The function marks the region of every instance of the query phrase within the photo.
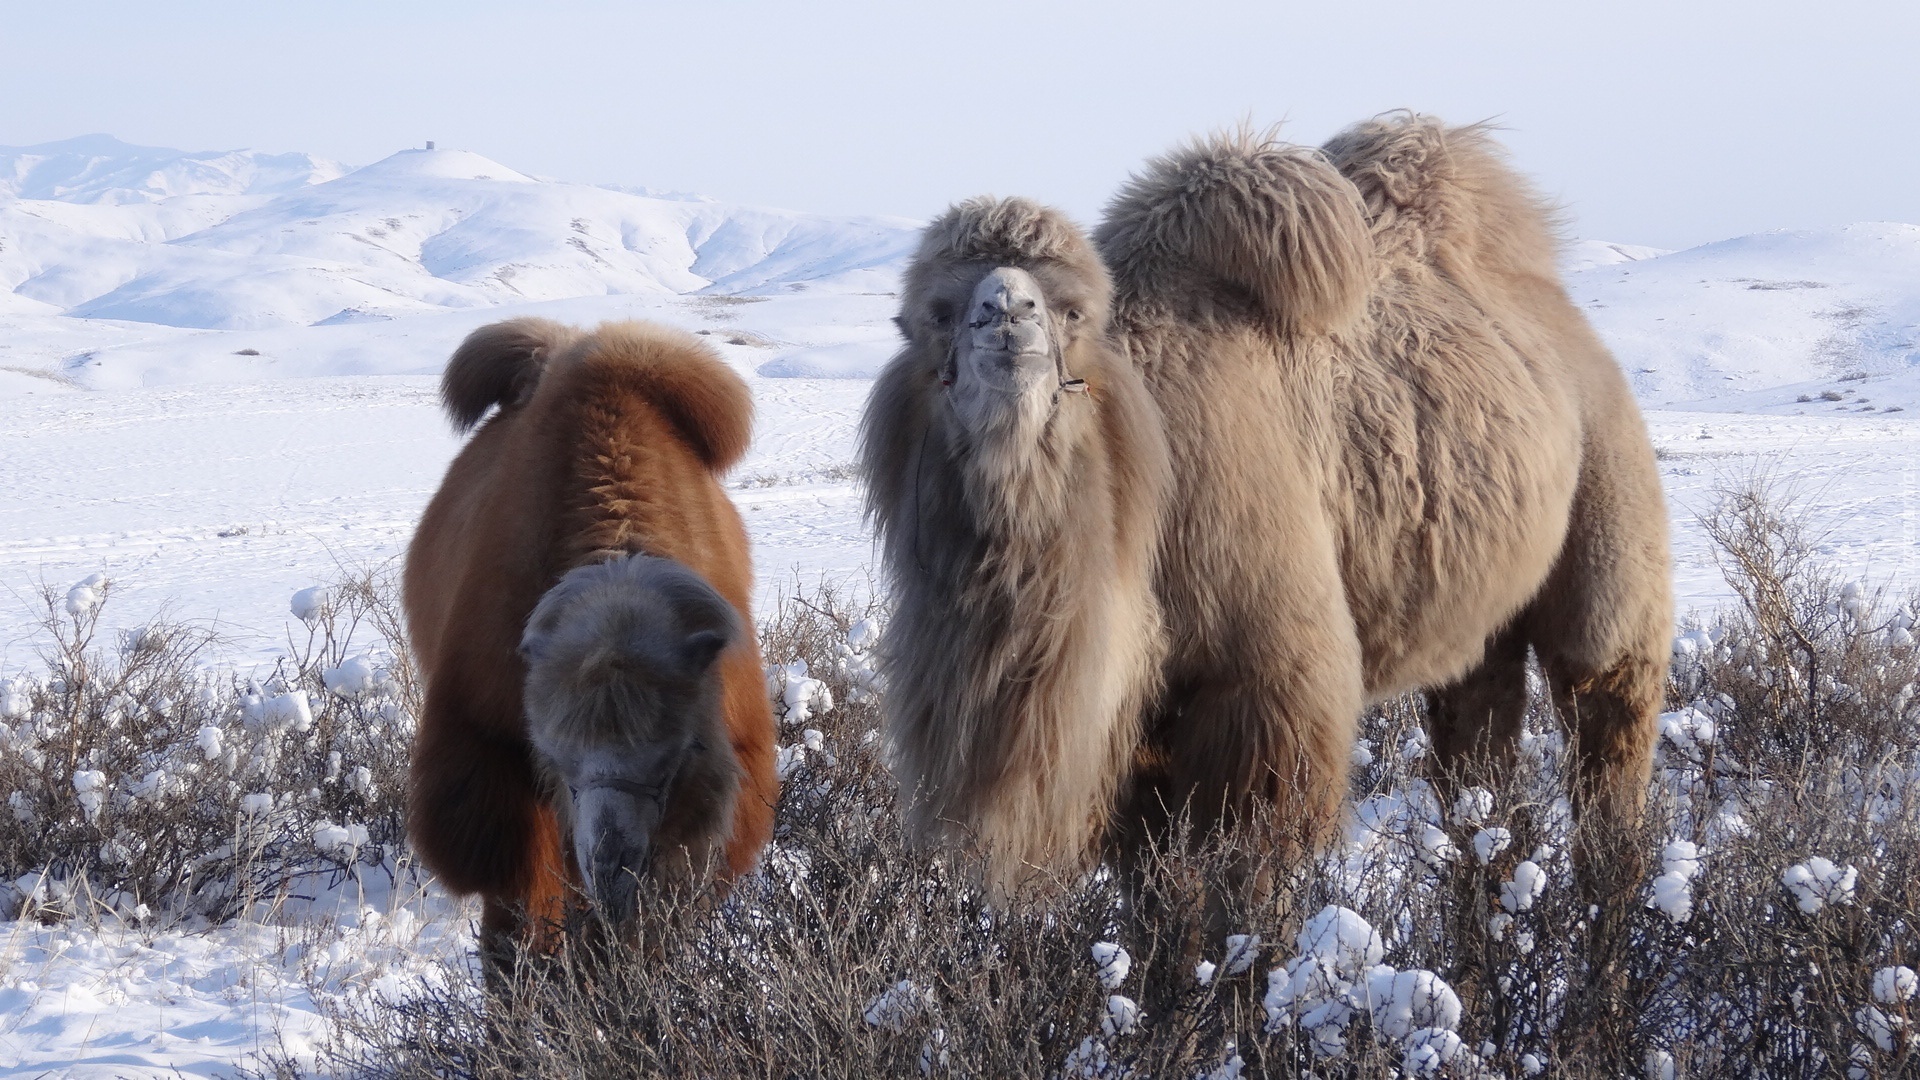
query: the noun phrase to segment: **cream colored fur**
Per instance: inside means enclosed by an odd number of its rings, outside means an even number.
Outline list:
[[[1096,240],[1116,280],[1116,330],[1164,414],[1176,479],[1161,549],[1159,593],[1172,634],[1164,697],[1142,736],[1166,751],[1161,770],[1136,781],[1127,820],[1153,822],[1165,806],[1189,806],[1203,822],[1263,804],[1323,835],[1340,806],[1357,715],[1365,704],[1419,688],[1432,691],[1435,742],[1445,765],[1473,752],[1509,755],[1524,703],[1525,648],[1536,649],[1581,740],[1581,805],[1598,796],[1636,807],[1643,798],[1671,635],[1665,508],[1645,430],[1619,370],[1558,284],[1550,212],[1506,164],[1485,131],[1400,115],[1349,128],[1320,152],[1250,135],[1208,139],[1154,162],[1117,197]]]
[[[1536,651],[1578,741],[1577,806],[1629,811],[1643,800],[1672,630],[1664,507],[1650,445],[1621,373],[1558,283],[1550,214],[1482,131],[1404,115],[1362,123],[1316,151],[1252,133],[1201,140],[1153,162],[1119,192],[1095,238],[1109,279],[1064,221],[1021,200],[962,203],[930,228],[908,277],[900,321],[909,343],[883,375],[869,403],[862,460],[896,603],[887,654],[889,731],[921,834],[938,839],[962,829],[1023,860],[1069,866],[1102,833],[1122,853],[1163,834],[1171,814],[1189,812],[1201,827],[1254,815],[1281,823],[1309,846],[1328,834],[1342,803],[1358,716],[1369,702],[1425,689],[1442,764],[1510,755],[1524,706],[1527,650]],[[1042,438],[974,446],[957,426],[939,383],[955,297],[998,265],[1022,266],[1087,314],[1068,364],[1099,372],[1106,392],[1060,402]],[[1135,572],[1154,567],[1152,595],[1141,593]]]
[[[1155,688],[1162,642],[1151,587],[1151,562],[1167,469],[1157,416],[1136,374],[1109,347],[1104,331],[1109,291],[1108,277],[1082,235],[1055,212],[1023,200],[977,200],[957,206],[930,226],[907,277],[900,321],[908,342],[877,381],[863,424],[861,458],[894,606],[884,645],[888,739],[915,833],[929,842],[978,844],[992,856],[995,884],[1016,884],[1031,865],[1056,870],[1086,861],[1135,743],[1138,717]],[[999,421],[964,421],[942,379],[976,283],[998,266],[1019,266],[1043,287],[1069,373],[1089,390],[1048,395],[1046,415],[1036,421],[1011,399]]]

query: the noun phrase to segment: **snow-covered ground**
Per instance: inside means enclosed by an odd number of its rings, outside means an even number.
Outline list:
[[[0,153],[0,675],[34,665],[34,591],[104,571],[117,585],[110,622],[132,626],[157,614],[215,624],[239,663],[267,660],[285,637],[291,592],[397,554],[457,444],[435,405],[435,373],[455,343],[478,324],[530,313],[573,322],[652,317],[704,332],[751,385],[759,409],[754,449],[730,481],[753,538],[763,601],[801,577],[862,578],[874,559],[851,472],[856,425],[873,374],[893,348],[894,291],[915,223],[883,218],[840,219],[540,180],[462,150],[406,151],[356,171],[301,155],[185,154],[90,138]],[[1631,375],[1659,449],[1673,523],[1680,611],[1710,608],[1728,596],[1694,516],[1711,506],[1715,485],[1761,469],[1796,485],[1831,527],[1824,550],[1847,573],[1920,583],[1920,226],[1867,223],[1834,230],[1766,233],[1675,252],[1589,241],[1568,248],[1567,285]],[[319,1024],[310,991],[318,955],[343,965],[336,979],[371,981],[410,969],[409,951],[465,948],[465,925],[442,900],[336,893],[330,918],[297,912],[212,933],[0,923],[0,1076],[215,1075],[258,1047],[309,1046]]]

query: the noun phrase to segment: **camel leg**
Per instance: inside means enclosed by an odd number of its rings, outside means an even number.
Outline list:
[[[502,990],[520,955],[548,955],[560,949],[575,908],[574,899],[578,885],[555,812],[543,801],[531,809],[531,826],[524,850],[525,864],[517,878],[516,892],[484,894],[479,940],[483,971],[490,989]]]
[[[1527,703],[1527,640],[1517,629],[1508,629],[1489,640],[1483,661],[1454,684],[1427,693],[1428,727],[1439,769],[1441,791],[1447,795],[1456,784],[1482,781],[1511,769]]]
[[[1186,680],[1173,688],[1161,717],[1153,782],[1140,785],[1127,807],[1137,815],[1135,829],[1150,830],[1164,843],[1168,827],[1183,821],[1191,825],[1191,838],[1203,845],[1216,840],[1226,843],[1226,886],[1209,889],[1205,933],[1215,947],[1225,933],[1244,931],[1235,902],[1262,907],[1281,882],[1270,880],[1269,870],[1285,867],[1325,845],[1333,837],[1348,790],[1348,778],[1361,698],[1357,646],[1350,657],[1338,648],[1308,653],[1259,677],[1245,674],[1215,675]]]
[[[1527,633],[1540,659],[1574,748],[1574,809],[1583,817],[1596,813],[1618,824],[1637,818],[1645,802],[1671,650],[1672,608],[1665,507],[1651,450],[1630,401],[1589,421],[1585,458],[1562,553],[1527,619]]]
[[[1447,827],[1458,850],[1469,853],[1477,825],[1451,818],[1457,790],[1483,784],[1500,791],[1499,780],[1510,774],[1528,702],[1527,681],[1528,642],[1519,629],[1511,627],[1489,639],[1482,662],[1455,683],[1426,693],[1427,724],[1435,752],[1435,788],[1447,817]],[[1487,932],[1487,917],[1496,909],[1498,886],[1520,857],[1511,848],[1483,869],[1461,869],[1452,875],[1453,901],[1459,914],[1454,935],[1455,967],[1450,977],[1465,1001],[1478,998],[1493,966]],[[1506,806],[1498,816],[1524,834],[1522,807]]]
[[[1652,452],[1623,382],[1610,367],[1612,400],[1590,407],[1581,475],[1562,553],[1527,619],[1529,636],[1547,677],[1562,724],[1570,736],[1573,805],[1576,817],[1573,851],[1578,889],[1598,913],[1588,930],[1588,978],[1569,1004],[1569,1020],[1602,1042],[1621,1037],[1632,1024],[1619,1008],[1630,948],[1626,925],[1649,871],[1649,843],[1642,823],[1671,649],[1672,615],[1665,507]]]
[[[1316,846],[1331,832],[1348,791],[1346,783],[1360,708],[1356,678],[1346,687],[1300,688],[1295,680],[1251,679],[1209,681],[1185,698],[1178,721],[1181,732],[1169,741],[1171,779],[1198,831],[1245,823],[1249,812],[1268,814],[1306,850]]]

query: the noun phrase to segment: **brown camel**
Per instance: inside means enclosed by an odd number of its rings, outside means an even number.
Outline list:
[[[581,886],[618,921],[633,916],[640,876],[671,886],[726,882],[751,868],[770,833],[776,793],[773,722],[749,609],[751,571],[746,534],[717,477],[743,454],[750,436],[751,405],[745,384],[693,335],[647,323],[609,323],[588,334],[541,319],[517,319],[476,330],[456,351],[442,379],[442,400],[458,429],[480,427],[449,468],[409,547],[404,584],[409,631],[428,689],[412,756],[408,830],[425,863],[453,891],[484,896],[483,946],[496,959],[515,942],[551,948]]]

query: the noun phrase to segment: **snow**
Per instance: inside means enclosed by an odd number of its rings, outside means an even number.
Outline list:
[[[1648,906],[1659,910],[1676,925],[1690,920],[1693,909],[1690,881],[1699,873],[1701,861],[1698,845],[1688,840],[1675,840],[1666,845],[1662,854],[1662,872],[1653,879]]]
[[[325,588],[317,586],[300,589],[292,595],[289,607],[290,612],[304,623],[311,624],[322,615],[328,601],[328,594]]]
[[[1221,963],[1225,974],[1229,976],[1241,974],[1249,970],[1256,959],[1261,942],[1260,936],[1256,934],[1233,934],[1225,938],[1225,954]]]
[[[376,684],[376,671],[370,657],[362,655],[345,658],[341,664],[322,672],[323,683],[328,690],[343,697],[356,697],[370,691]]]
[[[1430,970],[1396,970],[1382,966],[1370,970],[1366,980],[1366,994],[1373,1022],[1380,1032],[1390,1038],[1404,1040],[1420,1029],[1454,1029],[1460,1021],[1461,1002],[1451,987]]]
[[[1828,904],[1851,904],[1858,875],[1857,869],[1850,865],[1842,867],[1823,857],[1815,856],[1802,863],[1793,865],[1782,872],[1782,883],[1794,897],[1799,910],[1808,915],[1816,914]]]
[[[824,682],[809,676],[807,661],[797,658],[789,664],[774,668],[769,675],[770,691],[778,700],[779,718],[784,725],[796,725],[805,723],[815,715],[829,712],[835,707],[831,690]]]
[[[1491,827],[1477,831],[1472,840],[1472,844],[1476,858],[1480,865],[1487,865],[1491,860],[1510,846],[1512,839],[1511,832],[1503,827]]]
[[[1111,1037],[1122,1036],[1133,1033],[1139,1027],[1142,1017],[1140,1008],[1134,1000],[1123,995],[1110,995],[1107,999],[1107,1016],[1103,1019],[1101,1031],[1104,1036]]]
[[[1407,1076],[1435,1075],[1446,1065],[1475,1059],[1454,1030],[1461,1021],[1462,1003],[1452,988],[1433,971],[1422,969],[1399,970],[1380,962],[1385,953],[1381,937],[1363,917],[1344,907],[1329,905],[1310,919],[1295,940],[1300,952],[1284,966],[1270,970],[1263,1006],[1269,1033],[1298,1025],[1319,1057],[1336,1057],[1345,1052],[1348,1027],[1357,1014],[1368,1016],[1374,1037],[1400,1047]]]
[[[1089,949],[1096,968],[1096,977],[1104,988],[1114,989],[1124,982],[1131,968],[1131,957],[1125,948],[1115,942],[1096,942]]]
[[[1694,402],[1715,410],[1791,412],[1799,390],[1832,386],[1842,375],[1865,375],[1875,386],[1898,385],[1902,402],[1911,395],[1920,354],[1920,295],[1912,285],[1920,268],[1920,225],[1864,223],[1829,229],[1773,232],[1726,240],[1686,250],[1569,272],[1567,287],[1629,374],[1642,401],[1662,408]]]
[[[525,301],[603,295],[739,294],[810,286],[865,287],[882,280],[915,240],[915,223],[887,218],[834,218],[684,199],[663,199],[592,186],[534,179],[469,151],[407,150],[355,171],[317,163],[304,171],[254,155],[173,159],[175,169],[193,168],[208,176],[172,181],[142,165],[173,152],[132,153],[119,169],[98,161],[83,168],[75,155],[39,154],[44,148],[0,152],[0,177],[10,159],[25,177],[0,205],[0,225],[11,241],[0,253],[0,279],[14,295],[72,316],[224,330],[343,324]]]
[[[1493,792],[1481,787],[1470,787],[1463,790],[1457,795],[1453,809],[1452,820],[1457,824],[1465,826],[1479,826],[1494,809],[1495,801]]]
[[[432,888],[420,892],[370,878],[320,890],[316,899],[250,917],[215,930],[202,927],[150,928],[109,918],[96,928],[77,920],[46,926],[30,920],[0,925],[0,1078],[225,1077],[241,1066],[261,1067],[263,1052],[309,1059],[325,1031],[320,1009],[384,987],[398,990],[450,963],[458,967],[473,944],[470,928],[478,907],[450,900]]]
[[[264,154],[247,150],[197,153],[130,145],[107,135],[96,134],[28,147],[0,147],[0,194],[20,199],[51,200],[82,204],[112,204],[156,201],[180,196],[276,194],[335,179],[349,171],[340,164],[298,153]]]
[[[1920,991],[1920,979],[1912,968],[1902,965],[1881,968],[1874,974],[1872,982],[1872,994],[1875,1001],[1882,1004],[1895,1005],[1914,998]]]
[[[1308,920],[1295,939],[1300,955],[1317,957],[1339,970],[1356,970],[1378,964],[1384,954],[1384,946],[1380,937],[1363,917],[1351,909],[1330,904]]]
[[[1513,879],[1500,884],[1500,904],[1507,912],[1514,913],[1531,910],[1536,899],[1544,892],[1547,882],[1547,874],[1534,860],[1525,860],[1515,866]]]
[[[902,979],[870,1000],[863,1012],[864,1022],[870,1026],[897,1033],[904,1030],[908,1024],[933,1007],[931,991],[918,987],[912,980]]]
[[[494,319],[531,314],[576,323],[646,317],[701,333],[751,388],[757,407],[754,447],[726,481],[749,529],[763,605],[801,581],[870,582],[875,559],[852,472],[857,425],[872,379],[898,341],[890,320],[917,223],[883,217],[837,218],[539,179],[464,150],[404,151],[357,170],[301,154],[173,151],[92,136],[0,152],[0,508],[0,717],[25,709],[15,673],[34,670],[40,583],[65,613],[103,612],[107,633],[166,615],[218,631],[226,660],[267,666],[319,611],[341,569],[391,565],[458,445],[436,404],[437,372],[461,336]],[[1915,582],[1920,506],[1920,225],[1866,224],[1735,238],[1676,253],[1589,239],[1562,252],[1568,290],[1620,361],[1644,410],[1668,498],[1678,612],[1709,610],[1730,596],[1696,520],[1721,483],[1767,469],[1800,487],[1833,523],[1820,552],[1849,576]],[[405,950],[459,954],[471,946],[468,910],[427,889],[363,918],[360,900],[329,892],[313,906],[210,931],[14,922],[0,927],[0,1064],[3,1076],[223,1074],[263,1049],[309,1045],[323,1023],[308,980],[318,957],[345,949],[320,993],[430,970]],[[1323,1052],[1338,1052],[1351,1017],[1432,973],[1383,969],[1381,937],[1352,910],[1328,907],[1302,929],[1293,961],[1269,974],[1269,1022],[1299,1023]],[[1444,808],[1423,789],[1355,809],[1360,840],[1408,844],[1430,863],[1456,857],[1442,822],[1476,829],[1494,808],[1474,790]],[[1467,1055],[1445,1016],[1409,998],[1388,1019],[1412,1076]],[[827,748],[806,720],[835,706],[814,674],[788,666],[775,689],[796,739],[781,749],[783,770]],[[1782,872],[1782,884],[1804,912],[1850,901],[1855,873],[1817,856]],[[1648,901],[1678,923],[1689,917],[1700,852],[1669,844]],[[1878,1045],[1916,984],[1910,968],[1877,972],[1860,1034]],[[1531,859],[1515,867],[1489,931],[1504,936],[1546,887],[1546,872]],[[1662,717],[1662,753],[1704,755],[1716,733],[1706,713],[1686,708]],[[296,729],[312,720],[310,701],[254,688],[251,722]],[[369,693],[386,677],[372,657],[355,652],[325,674],[329,694]],[[867,1023],[902,1026],[932,998],[905,982],[875,996]],[[840,660],[856,687],[870,686],[878,625],[852,627]],[[1239,934],[1195,980],[1250,971],[1261,946]],[[323,824],[315,843],[345,850],[365,841],[363,826]],[[1480,828],[1471,849],[1483,865],[1511,845],[1505,829]],[[1131,958],[1093,951],[1103,989],[1124,984]],[[1705,630],[1682,630],[1675,655],[1698,656],[1718,647]],[[208,761],[229,752],[217,727],[197,739]],[[1108,1060],[1098,1036],[1069,1071]],[[938,1029],[924,1047],[927,1068],[948,1054]],[[106,789],[76,774],[76,801]],[[171,781],[162,769],[136,784],[158,791]],[[1218,1075],[1236,1075],[1242,1060],[1229,1049]],[[1418,739],[1380,753],[1425,755]]]

